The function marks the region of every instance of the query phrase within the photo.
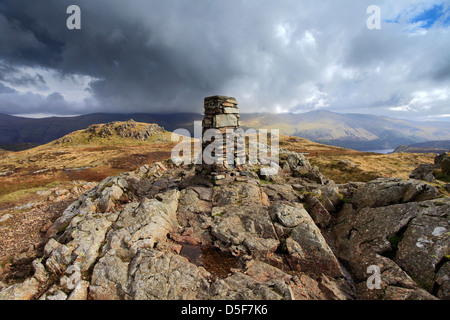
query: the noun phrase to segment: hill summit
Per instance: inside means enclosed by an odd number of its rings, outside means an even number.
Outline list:
[[[170,141],[169,133],[164,130],[165,129],[156,124],[138,123],[131,119],[131,120],[124,122],[117,121],[104,124],[94,124],[90,126],[85,130],[81,130],[75,133],[72,133],[57,140],[53,143],[58,144],[76,143],[78,144],[99,142],[99,139],[106,139],[110,143],[118,142],[121,138],[124,139],[128,138],[140,141],[159,143],[164,143]]]

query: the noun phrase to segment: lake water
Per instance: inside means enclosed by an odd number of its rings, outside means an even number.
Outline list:
[[[392,153],[395,149],[384,149],[380,150],[374,150],[364,151],[366,152],[370,152],[384,154]]]

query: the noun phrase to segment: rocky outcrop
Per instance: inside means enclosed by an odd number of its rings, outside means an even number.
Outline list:
[[[443,158],[441,163],[441,167],[442,173],[443,175],[448,176],[450,177],[450,155],[448,152]]]
[[[440,165],[430,164],[421,164],[411,173],[409,177],[412,179],[421,180],[429,182],[435,182],[436,180],[434,176],[434,171],[438,170],[440,167]]]
[[[35,277],[24,280],[24,282],[13,285],[1,291],[0,292],[0,300],[29,300],[36,297],[38,293],[39,287],[39,281]]]
[[[159,142],[169,142],[165,136],[165,129],[156,124],[138,124],[132,119],[126,122],[112,122],[104,124],[95,124],[88,127],[84,132],[89,134],[90,139],[94,137],[107,138],[116,135],[122,138],[130,138],[141,141],[148,141],[153,139]],[[63,143],[71,142],[70,137],[64,137],[56,141],[60,144]]]
[[[383,203],[375,201],[362,201],[365,197],[362,192],[355,195],[354,201],[361,206],[355,208],[347,204],[338,216],[337,224],[333,231],[336,239],[337,256],[345,262],[356,279],[362,283],[367,277],[367,268],[371,265],[375,265],[381,268],[382,287],[379,293],[381,298],[390,299],[403,297],[428,299],[433,298],[429,293],[435,293],[440,286],[437,274],[440,270],[442,263],[446,261],[450,251],[449,222],[450,202],[449,198],[437,199],[406,203],[392,204],[390,199]],[[370,185],[360,189],[371,188],[371,199],[381,199],[385,193],[384,189],[376,190]],[[365,285],[360,285],[358,294],[365,298],[372,295]],[[404,198],[399,192],[396,197],[403,202]],[[398,186],[395,186],[393,193],[398,191]],[[442,293],[437,297],[444,298]],[[417,182],[409,182],[415,186]],[[392,290],[392,295],[388,294]]]
[[[435,176],[450,177],[450,153],[442,153],[444,154],[437,155],[434,160],[434,164],[421,164],[411,173],[410,178],[430,182],[436,182]]]
[[[358,208],[373,207],[380,207],[392,204],[422,201],[436,198],[439,194],[438,190],[434,187],[428,184],[415,180],[387,179],[377,179],[359,188],[355,193],[352,200],[352,204]]]
[[[449,157],[449,153],[447,152],[440,154],[435,157],[434,162],[435,165],[441,165],[444,160],[444,159]]]
[[[303,154],[299,153],[290,153],[287,157],[283,168],[288,169],[296,176],[304,177],[310,179],[310,180],[318,183],[323,184],[325,178],[320,172],[318,168],[312,166]]]
[[[41,256],[34,260],[32,276],[18,283],[3,284],[0,299],[81,299],[137,299],[408,299],[426,299],[447,298],[449,293],[449,225],[450,199],[440,195],[434,187],[416,180],[380,179],[367,183],[352,183],[337,185],[316,172],[304,156],[292,153],[287,155],[276,178],[265,180],[256,171],[217,186],[203,176],[196,174],[194,166],[176,166],[168,162],[145,166],[135,171],[108,178],[79,197],[47,230],[48,241]],[[380,269],[380,289],[371,289],[367,284],[370,265]]]

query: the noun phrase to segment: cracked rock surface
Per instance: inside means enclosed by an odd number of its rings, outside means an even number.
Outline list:
[[[0,284],[0,299],[94,300],[127,299],[268,299],[272,300],[313,299],[432,299],[449,297],[450,255],[449,218],[450,198],[441,197],[434,187],[417,180],[380,179],[367,183],[334,184],[312,167],[303,155],[293,153],[286,158],[275,181],[259,179],[256,173],[241,177],[226,184],[216,185],[204,177],[196,175],[193,167],[159,163],[106,179],[97,186],[81,195],[47,230],[48,241],[42,256],[32,262],[34,275],[16,283]],[[380,268],[381,288],[370,290],[366,282],[369,276],[366,269],[373,264]],[[344,196],[352,201],[343,201]]]

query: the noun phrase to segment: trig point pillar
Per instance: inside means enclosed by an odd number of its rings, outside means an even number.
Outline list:
[[[237,176],[246,171],[245,160],[245,141],[244,136],[239,128],[239,114],[238,103],[235,98],[223,96],[213,96],[204,98],[204,119],[202,123],[202,132],[203,136],[202,149],[202,164],[196,168],[203,173],[209,175],[213,180],[217,181]],[[215,132],[216,137],[222,138],[222,142],[216,142],[213,136],[211,140],[207,133],[209,129],[215,129],[208,132]],[[210,156],[217,156],[215,161],[211,165]],[[211,145],[215,141],[215,148]],[[229,145],[227,146],[227,140]]]

